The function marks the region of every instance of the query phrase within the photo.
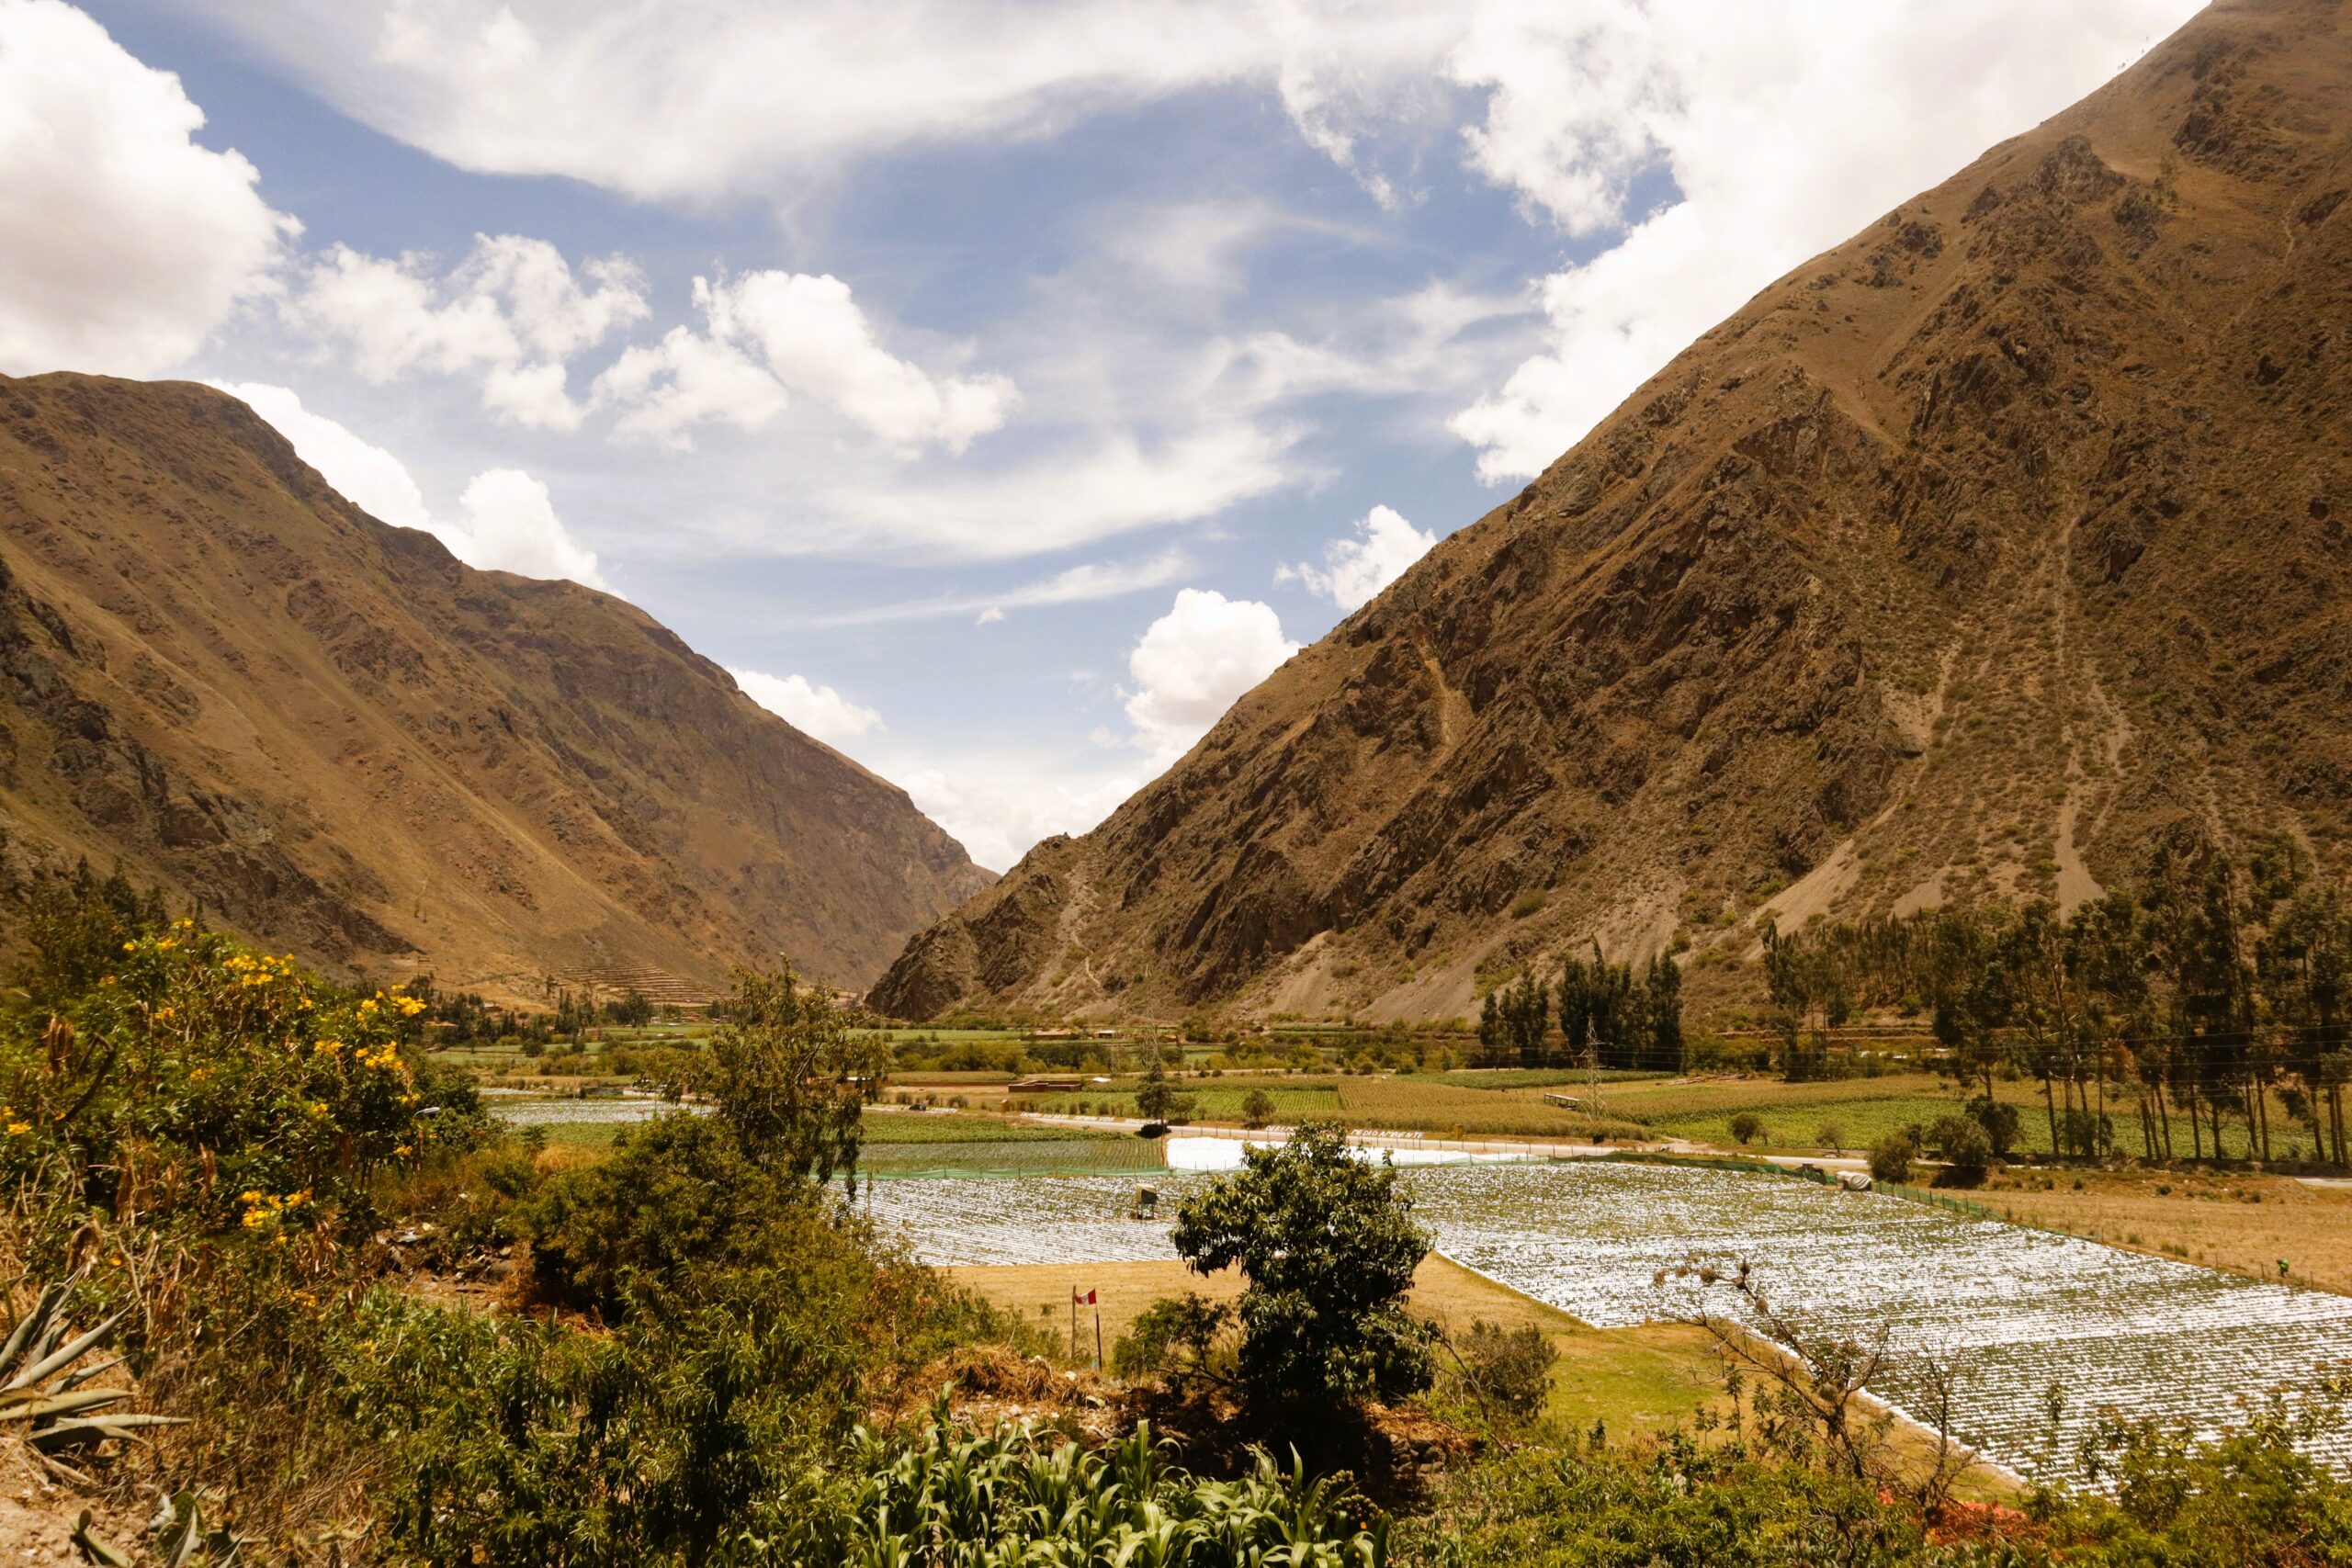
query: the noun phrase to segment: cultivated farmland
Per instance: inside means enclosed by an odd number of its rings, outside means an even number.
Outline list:
[[[1695,1251],[1752,1260],[1781,1304],[1860,1335],[1886,1325],[1903,1348],[1960,1354],[1965,1367],[1962,1433],[2011,1468],[2064,1470],[2093,1413],[2102,1407],[2216,1425],[2245,1398],[2352,1356],[2352,1299],[2270,1284],[1880,1196],[1848,1193],[1792,1179],[1614,1162],[1431,1168],[1411,1176],[1419,1215],[1447,1256],[1596,1326],[1627,1326],[1668,1315],[1688,1303],[1653,1283],[1654,1271]],[[905,1227],[921,1255],[944,1265],[1141,1260],[1171,1256],[1164,1224],[1125,1219],[1132,1185],[1108,1177],[1058,1181],[880,1183],[872,1200],[876,1217]],[[2054,1434],[2042,1414],[2052,1383],[2065,1394]],[[1899,1364],[1883,1391],[1900,1405],[1905,1386]],[[1173,1198],[1193,1179],[1170,1175],[1160,1185]]]

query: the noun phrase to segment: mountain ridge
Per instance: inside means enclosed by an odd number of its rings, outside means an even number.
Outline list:
[[[141,383],[62,374],[0,382],[0,811],[16,872],[85,855],[204,904],[253,936],[337,967],[434,971],[442,983],[536,999],[550,976],[707,991],[733,963],[791,957],[818,976],[848,986],[869,980],[909,932],[990,880],[894,785],[758,707],[725,672],[639,608],[594,589],[467,568],[430,535],[378,522],[335,493],[274,429],[231,396],[194,383]]]
[[[2346,826],[2346,458],[2352,266],[2352,44],[2343,6],[2312,0],[2215,5],[2115,81],[1776,281],[1677,357],[1523,491],[1442,542],[1394,585],[1245,696],[1188,756],[1084,838],[1052,840],[914,941],[871,995],[884,1011],[920,1019],[958,1007],[1167,1015],[1198,1007],[1379,1019],[1464,1017],[1497,979],[1596,940],[1615,958],[1683,948],[1696,1002],[1738,998],[1762,919],[1906,910],[1948,901],[2043,896],[2072,903],[2126,874],[2154,834],[2289,832],[2340,869]]]

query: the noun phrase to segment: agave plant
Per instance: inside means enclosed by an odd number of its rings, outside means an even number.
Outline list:
[[[119,1313],[77,1335],[61,1312],[72,1281],[49,1284],[31,1311],[20,1318],[0,1349],[0,1423],[24,1423],[23,1438],[44,1456],[93,1449],[107,1439],[130,1439],[137,1429],[181,1424],[184,1418],[114,1409],[135,1396],[130,1388],[91,1385],[96,1378],[123,1363],[119,1356],[73,1371],[75,1362],[106,1342],[124,1315]]]

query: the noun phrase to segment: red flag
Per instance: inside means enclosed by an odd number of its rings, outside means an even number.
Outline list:
[[[1073,1286],[1072,1291],[1072,1304],[1096,1304],[1097,1298],[1095,1291],[1091,1290],[1081,1292]]]

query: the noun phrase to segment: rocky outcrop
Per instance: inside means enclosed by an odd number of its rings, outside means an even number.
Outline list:
[[[1190,755],[1084,839],[1043,852],[910,946],[873,994],[885,1010],[924,1017],[958,1005],[1168,1016],[1194,1008],[1382,1018],[1468,1016],[1495,978],[1596,940],[1615,957],[1679,947],[1701,1005],[1743,994],[1759,921],[2040,894],[2071,900],[2130,871],[2152,831],[2188,816],[2227,839],[2285,830],[2333,866],[2346,861],[2352,478],[2343,437],[2352,427],[2352,33],[2345,6],[2315,0],[2217,5],[2110,85],[1790,274],[1692,345],[1523,492],[1443,542],[1402,580],[1246,696]],[[1012,966],[964,965],[964,932],[1018,908],[1023,929],[989,939]]]
[[[666,978],[689,991],[722,981],[729,964],[790,957],[815,974],[851,986],[869,980],[914,931],[991,881],[902,792],[759,708],[717,667],[631,605],[577,585],[469,570],[428,535],[382,525],[344,502],[243,404],[204,387],[54,376],[0,380],[0,821],[17,868],[84,856],[156,882],[262,941],[348,970],[434,972],[442,982],[539,999],[545,976]]]

